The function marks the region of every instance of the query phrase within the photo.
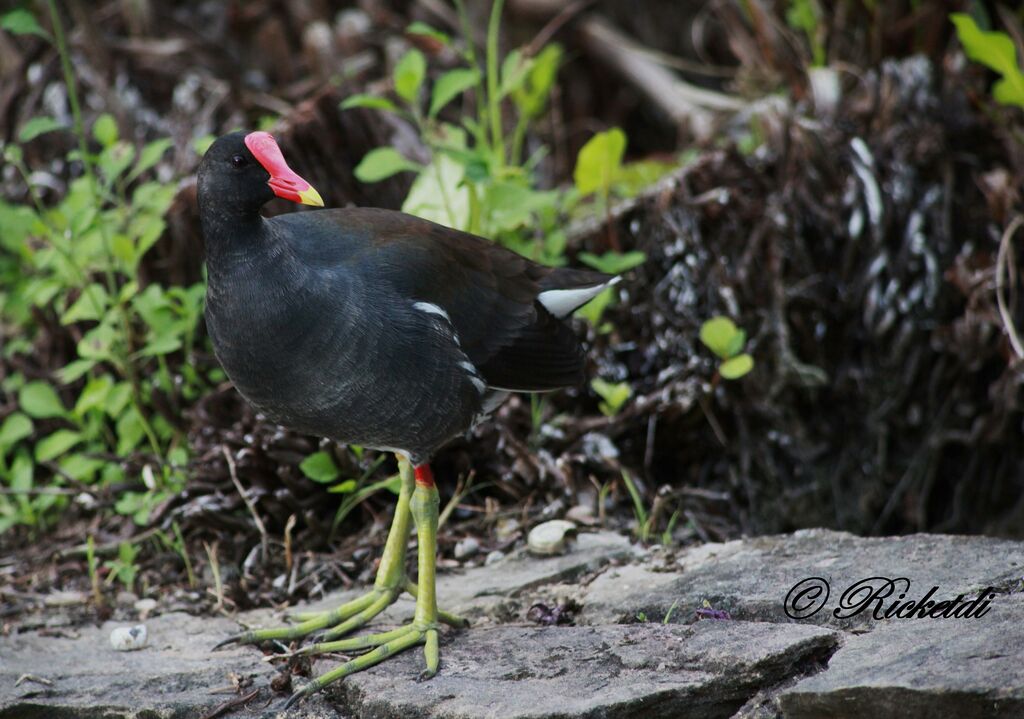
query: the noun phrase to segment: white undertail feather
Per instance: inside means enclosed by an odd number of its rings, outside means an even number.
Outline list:
[[[588,287],[568,289],[555,289],[542,292],[537,296],[537,300],[553,315],[558,318],[565,317],[594,298],[606,288],[617,284],[621,278],[617,276],[604,283]]]

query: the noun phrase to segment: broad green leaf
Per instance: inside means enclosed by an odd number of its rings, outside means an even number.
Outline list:
[[[409,171],[419,171],[421,166],[403,157],[392,147],[378,147],[366,154],[354,171],[356,178],[365,183],[377,182],[388,178],[400,172]]]
[[[31,435],[33,430],[33,425],[31,419],[21,412],[14,412],[8,416],[0,426],[0,456],[5,449],[12,446],[19,441]]]
[[[398,62],[394,71],[394,83],[397,94],[411,104],[416,102],[417,96],[426,74],[426,63],[424,55],[419,50],[411,49]]]
[[[727,317],[717,316],[703,323],[699,335],[701,342],[722,359],[726,359],[730,357],[729,351],[734,342],[734,338],[738,331],[734,322]]]
[[[116,178],[121,176],[133,162],[135,157],[135,148],[131,144],[121,141],[117,141],[105,147],[100,153],[97,159],[97,166],[101,174],[108,184],[113,182]]]
[[[447,72],[440,76],[435,83],[433,89],[429,114],[432,118],[445,106],[463,92],[477,84],[480,76],[476,69],[456,69]]]
[[[993,87],[993,97],[1002,104],[1011,104],[1024,108],[1024,75],[1017,63],[1015,45],[1007,33],[982,31],[971,16],[963,13],[954,13],[949,16],[956,28],[957,34],[969,58],[984,65],[1000,74],[1003,78]]]
[[[463,182],[465,175],[465,166],[445,154],[441,154],[421,172],[414,182],[402,207],[402,211],[460,230],[468,229],[470,214],[470,192]]]
[[[340,106],[342,110],[357,108],[379,109],[394,112],[398,112],[398,107],[392,102],[385,98],[368,94],[355,94],[345,99]]]
[[[57,373],[62,384],[70,384],[88,372],[95,364],[95,360],[87,359],[80,359],[74,361],[60,369]]]
[[[110,417],[115,418],[119,417],[131,400],[132,392],[132,387],[130,383],[126,381],[122,381],[115,385],[106,396],[104,404],[104,410]]]
[[[643,264],[647,258],[645,253],[641,251],[632,251],[624,253],[610,251],[600,256],[587,252],[582,252],[577,256],[581,262],[603,273],[617,275]]]
[[[746,332],[742,329],[738,329],[727,348],[727,356],[731,358],[739,354],[742,350],[746,342],[747,337]]]
[[[319,451],[305,458],[298,466],[305,476],[314,481],[320,483],[330,483],[337,479],[339,471],[330,454],[324,451]]]
[[[78,298],[61,317],[61,324],[67,325],[78,321],[93,320],[98,320],[103,317],[110,305],[109,296],[105,287],[97,282],[85,288],[80,294]]]
[[[35,17],[30,11],[23,9],[16,9],[4,14],[0,19],[0,27],[9,32],[16,35],[27,34],[33,34],[48,40],[51,39],[49,35],[39,24]]]
[[[91,481],[96,472],[107,463],[103,460],[93,458],[80,453],[74,453],[61,458],[59,465],[62,471],[76,481]]]
[[[745,375],[751,371],[754,365],[753,358],[748,354],[742,354],[731,358],[722,363],[719,369],[719,372],[723,378],[728,380],[737,379]]]
[[[92,408],[101,408],[106,401],[108,396],[114,385],[112,378],[108,375],[104,375],[90,379],[79,396],[74,409],[74,414],[81,417]]]
[[[64,129],[63,125],[53,118],[45,116],[39,116],[28,120],[22,127],[19,133],[18,138],[19,142],[26,143],[41,135],[52,131]]]
[[[607,194],[621,165],[626,146],[626,136],[618,127],[594,135],[580,150],[574,172],[574,180],[577,190],[584,195],[598,191]]]
[[[39,419],[65,416],[66,410],[57,393],[51,385],[43,381],[32,381],[23,386],[19,392],[19,405],[24,412],[31,417]]]
[[[631,395],[632,391],[630,386],[627,382],[615,383],[608,382],[596,376],[591,382],[592,389],[605,401],[599,404],[600,410],[607,416],[613,416],[618,413],[621,408]]]
[[[444,33],[421,21],[415,21],[408,26],[404,32],[408,35],[419,35],[428,37],[444,45],[450,44],[450,37]]]
[[[117,334],[109,324],[101,323],[84,335],[77,345],[77,351],[80,358],[96,360],[106,360],[112,357],[112,345],[117,339]]]
[[[131,182],[158,163],[174,143],[168,138],[162,138],[149,143],[144,146],[134,167],[127,177],[127,181]]]
[[[43,462],[51,460],[61,455],[82,440],[81,432],[65,429],[58,429],[53,433],[37,442],[35,446],[35,457],[37,462]]]
[[[118,130],[116,122],[112,115],[108,113],[103,113],[95,121],[92,129],[93,137],[105,148],[112,146],[118,140]]]
[[[141,417],[134,407],[131,407],[121,415],[116,424],[117,441],[116,454],[121,455],[127,455],[138,445],[145,435],[145,431]]]

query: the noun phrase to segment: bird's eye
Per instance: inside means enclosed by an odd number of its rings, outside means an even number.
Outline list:
[[[247,164],[246,159],[240,155],[236,155],[231,158],[231,163],[235,168],[239,168],[243,167]]]

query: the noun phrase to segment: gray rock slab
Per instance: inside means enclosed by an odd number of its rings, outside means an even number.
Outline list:
[[[148,641],[146,648],[130,652],[116,652],[109,643],[110,631],[121,623],[108,622],[100,627],[86,626],[62,636],[41,637],[33,631],[0,639],[0,719],[197,719],[239,695],[232,690],[231,673],[255,680],[251,689],[260,688],[260,692],[234,716],[271,716],[279,698],[273,698],[267,685],[269,669],[252,647],[234,648],[214,653],[209,650],[220,636],[234,630],[235,623],[223,618],[198,618],[182,613],[172,613],[147,619]],[[293,717],[332,719],[343,716],[323,699],[317,699]]]
[[[1024,573],[1024,543],[987,538],[921,534],[902,537],[862,538],[845,533],[819,529],[799,531],[793,534],[702,545],[680,553],[674,563],[664,567],[637,565],[610,568],[590,584],[582,598],[584,606],[581,621],[596,624],[634,620],[638,612],[658,621],[673,607],[671,621],[689,622],[706,599],[714,608],[728,611],[733,618],[782,622],[794,621],[784,612],[784,599],[799,581],[818,576],[830,584],[830,597],[823,610],[802,620],[845,629],[866,628],[875,621],[866,613],[850,618],[837,618],[832,614],[842,593],[857,581],[871,577],[906,577],[910,582],[909,598],[924,595],[933,585],[938,587],[936,598],[952,598],[961,593],[973,594],[990,585],[1001,589],[1015,585]]]
[[[330,691],[360,719],[552,719],[561,718],[672,719],[730,717],[751,695],[827,658],[836,646],[837,634],[814,626],[717,621],[704,621],[692,626],[648,624],[589,627],[494,627],[463,632],[442,648],[442,671],[428,682],[414,682],[423,662],[421,652],[412,650],[364,673],[354,675]],[[318,674],[330,668],[317,666]]]
[[[830,661],[827,671],[807,678],[780,694],[779,705],[786,719],[893,717],[916,719],[955,717],[959,719],[1018,719],[1024,716],[1024,594],[995,596],[989,614],[975,619],[915,619],[882,621],[871,633],[849,636]]]
[[[545,585],[574,580],[585,574],[597,571],[611,562],[634,560],[644,557],[645,551],[620,534],[603,531],[579,534],[567,554],[537,558],[519,549],[491,565],[470,568],[456,573],[439,573],[437,580],[438,603],[441,608],[476,620],[503,604],[503,599],[520,596]],[[297,609],[304,611],[323,611],[335,608],[367,591],[366,587],[335,593]],[[378,617],[381,623],[395,623],[405,621],[413,615],[414,601],[407,594]],[[247,626],[276,626],[282,623],[281,614],[266,610],[255,610],[238,615],[239,621]]]

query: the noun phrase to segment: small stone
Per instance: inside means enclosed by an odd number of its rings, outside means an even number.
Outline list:
[[[520,523],[515,519],[506,517],[498,520],[495,527],[495,535],[497,540],[502,543],[511,540],[520,530]]]
[[[145,619],[155,610],[159,603],[155,599],[149,598],[142,598],[134,603],[134,609],[139,613],[140,619]]]
[[[588,505],[580,504],[572,507],[566,512],[566,519],[576,523],[589,526],[596,524],[598,520],[594,515],[594,511],[592,507]]]
[[[466,537],[455,544],[454,555],[456,559],[464,559],[474,555],[480,550],[480,542],[474,537]]]
[[[146,645],[147,639],[147,630],[145,625],[140,624],[132,627],[119,627],[114,629],[110,635],[110,642],[113,648],[117,651],[131,651],[141,649]]]
[[[505,553],[499,550],[493,550],[487,554],[484,562],[485,566],[489,566],[503,559],[506,555]]]
[[[120,606],[128,607],[133,605],[139,599],[137,595],[129,591],[119,591],[116,597],[116,603]]]
[[[51,607],[71,606],[86,603],[88,599],[84,593],[75,591],[62,591],[49,594],[44,599],[44,605]]]
[[[527,544],[530,552],[539,555],[551,555],[564,554],[568,547],[568,542],[577,527],[574,523],[564,520],[551,520],[538,525],[531,530],[528,536]]]

